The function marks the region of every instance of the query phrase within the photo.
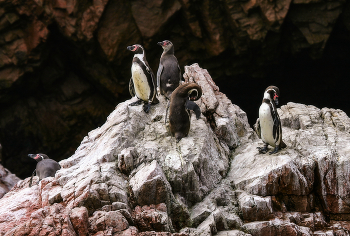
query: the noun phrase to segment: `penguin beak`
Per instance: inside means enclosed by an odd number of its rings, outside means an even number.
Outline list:
[[[28,154],[28,157],[32,158],[33,159],[34,159],[36,155],[34,154]]]
[[[138,47],[137,45],[131,45],[133,46],[128,46],[127,49],[131,51],[135,51],[139,48]]]
[[[161,46],[163,45],[163,42],[158,42],[157,44]]]

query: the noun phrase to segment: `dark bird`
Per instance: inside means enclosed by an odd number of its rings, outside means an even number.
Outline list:
[[[190,114],[189,110],[193,110],[196,114],[196,118],[199,119],[201,113],[200,109],[197,104],[192,102],[199,99],[202,94],[202,90],[200,86],[195,83],[187,83],[179,86],[174,90],[171,96],[170,105],[169,120],[170,130],[172,135],[175,136],[176,140],[179,141],[184,137],[188,135],[190,128]]]
[[[278,105],[278,100],[280,93],[278,87],[274,86],[270,86],[265,89],[263,100],[261,105],[259,109],[259,117],[256,123],[255,128],[258,135],[264,143],[264,147],[258,147],[259,153],[266,153],[268,150],[268,144],[276,148],[272,151],[268,154],[273,154],[278,152],[281,148],[285,148],[286,144],[282,140],[282,129],[280,119],[277,110],[276,105]]]
[[[133,51],[134,55],[131,68],[131,72],[132,76],[129,83],[129,91],[132,96],[136,96],[139,100],[128,105],[132,106],[139,105],[143,102],[144,103],[143,110],[147,113],[149,112],[151,104],[156,104],[159,102],[156,96],[156,88],[154,80],[154,75],[146,59],[146,55],[144,50],[142,46],[137,44],[127,47],[128,50]]]
[[[178,63],[177,59],[174,54],[174,46],[169,40],[165,40],[157,44],[163,47],[163,52],[161,56],[159,65],[157,73],[157,87],[161,95],[164,95],[169,100],[172,92],[179,86],[181,78],[181,70]],[[165,117],[165,124],[167,118],[168,110],[170,105],[170,101],[168,101]]]
[[[174,46],[169,40],[165,40],[157,44],[163,47],[163,52],[161,56],[159,65],[157,73],[157,86],[160,90],[160,94],[165,95],[169,100],[172,93],[179,85],[181,78],[181,70],[176,57],[174,55]]]
[[[39,181],[47,177],[54,177],[57,170],[61,169],[61,167],[58,162],[57,162],[54,160],[49,158],[46,154],[39,153],[37,154],[28,154],[29,157],[37,161],[36,169],[34,171],[31,177],[30,182],[30,188],[32,185],[32,179],[34,175],[34,172],[36,172],[36,174],[39,178]]]

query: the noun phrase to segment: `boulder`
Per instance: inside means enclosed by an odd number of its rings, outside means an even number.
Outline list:
[[[1,198],[14,187],[17,182],[20,181],[20,177],[19,179],[15,174],[12,174],[9,170],[5,168],[0,164],[0,198]],[[1,151],[1,143],[0,145],[0,153]],[[0,158],[1,160],[1,155]]]

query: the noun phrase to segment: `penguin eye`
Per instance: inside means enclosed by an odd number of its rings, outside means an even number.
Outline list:
[[[273,98],[274,100],[279,97],[278,96],[276,93]]]
[[[138,48],[138,46],[134,46],[133,50],[131,51],[136,51]]]

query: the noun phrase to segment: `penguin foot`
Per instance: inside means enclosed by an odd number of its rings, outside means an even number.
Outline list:
[[[129,106],[135,106],[139,105],[144,101],[140,99],[140,100],[137,101],[129,104]]]
[[[277,153],[279,150],[279,146],[276,146],[274,150],[268,153],[271,154],[269,155]]]
[[[150,110],[151,105],[148,103],[143,105],[143,109],[145,113],[148,113]]]
[[[258,153],[266,154],[266,153],[268,150],[267,145],[263,147],[257,147],[258,151],[260,152]]]

